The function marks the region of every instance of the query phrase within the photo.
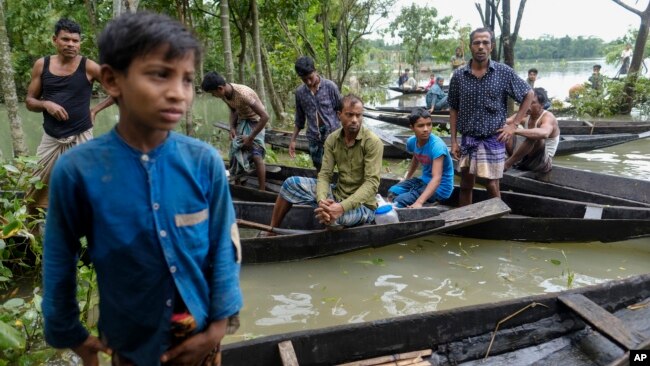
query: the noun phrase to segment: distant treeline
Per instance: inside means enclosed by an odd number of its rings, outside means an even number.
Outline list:
[[[546,37],[538,39],[518,39],[515,46],[515,55],[516,59],[521,60],[558,59],[577,59],[603,57],[608,44],[601,39],[593,37],[585,38],[583,37],[573,38],[567,36],[560,38],[550,37]]]
[[[515,59],[521,60],[579,59],[603,57],[611,48],[615,44],[620,44],[622,41],[606,42],[599,38],[593,37],[586,38],[581,36],[576,38],[572,38],[568,36],[557,38],[548,36],[537,39],[526,39],[518,38],[515,47]],[[369,40],[366,42],[370,49],[368,55],[370,61],[380,60],[389,54],[401,51],[400,44],[387,44],[381,39]],[[443,54],[450,56],[440,56],[439,50],[431,50],[428,57],[425,57],[424,61],[439,63],[446,63],[453,54],[453,50],[459,44],[459,40],[438,40],[438,46],[444,49]],[[467,58],[471,57],[470,50],[466,48],[465,53]]]

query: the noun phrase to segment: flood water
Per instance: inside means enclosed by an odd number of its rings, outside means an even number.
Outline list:
[[[544,244],[481,240],[447,236],[432,236],[378,249],[372,249],[326,258],[290,263],[243,266],[241,274],[241,285],[244,293],[245,305],[241,312],[241,328],[237,335],[226,337],[225,342],[234,342],[253,337],[371,320],[490,302],[565,289],[571,276],[573,288],[648,272],[650,260],[650,238],[613,243],[582,243]],[[556,158],[555,164],[646,179],[650,179],[650,150],[648,139],[586,153]],[[227,112],[223,104],[207,96],[199,96],[194,105],[195,118],[201,125],[200,134],[204,139],[212,133],[211,121],[227,121]],[[30,150],[34,153],[42,132],[41,115],[20,108]],[[96,135],[106,132],[116,121],[116,106],[99,114],[95,130]],[[0,148],[6,157],[11,150],[5,110],[0,110]],[[539,67],[540,71],[539,86],[543,86],[561,71],[545,71]],[[582,81],[589,77],[591,60],[572,73]],[[402,104],[413,105],[414,100],[403,100]],[[558,95],[565,85],[555,87]],[[571,85],[575,83],[572,79],[562,82]],[[367,119],[366,124],[381,124]],[[399,103],[396,98],[386,103]],[[395,127],[380,125],[387,130]]]

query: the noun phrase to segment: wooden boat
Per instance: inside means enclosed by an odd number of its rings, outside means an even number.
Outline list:
[[[560,156],[567,155],[599,149],[645,138],[650,137],[650,131],[642,134],[618,134],[596,135],[561,135],[559,143],[556,152],[556,156]],[[406,140],[412,135],[404,134],[392,135],[376,128],[372,130],[384,141],[399,149],[406,151]],[[451,146],[451,136],[440,136],[447,146]],[[518,144],[521,144],[525,138],[521,136],[517,136]]]
[[[480,365],[485,366],[518,365],[622,365],[629,360],[630,350],[648,349],[650,336],[650,273],[579,288],[503,301],[358,323],[275,335],[224,345],[222,349],[223,366],[236,365],[275,366],[288,365],[343,365],[350,366],[373,365],[400,365]]]
[[[370,118],[379,121],[399,126],[406,128],[410,128],[410,124],[408,119],[408,115],[401,113],[376,113],[369,111],[365,111],[363,114],[364,117]],[[432,118],[433,125],[444,131],[449,131],[449,116],[443,115],[433,115]]]
[[[454,235],[494,240],[511,240],[531,242],[606,242],[619,241],[639,237],[650,236],[650,208],[610,205],[555,198],[532,194],[512,192],[502,188],[501,198],[510,208],[511,212],[488,223],[481,223],[462,228],[446,231],[444,235]],[[230,185],[231,194],[235,200],[266,202],[275,202],[281,184],[288,176],[300,176],[315,177],[315,170],[282,166],[277,171],[267,173],[266,192],[257,191],[257,180],[252,175],[242,186]],[[442,213],[457,206],[458,198],[458,187],[456,187],[450,199],[434,207]],[[380,182],[379,193],[385,196],[388,189],[399,181],[393,179],[382,177]],[[475,189],[473,193],[474,203],[488,199],[485,189]]]
[[[265,135],[265,139],[266,143],[272,145],[270,146],[288,148],[291,138],[292,133],[278,130],[266,130]],[[384,142],[383,158],[398,159],[410,158],[410,155],[405,150],[391,144]],[[309,151],[309,141],[305,135],[298,135],[296,142],[296,150],[307,152]]]
[[[364,106],[365,109],[372,111],[382,112],[397,113],[403,113],[410,114],[413,109],[418,108],[426,108],[426,106],[401,107],[396,107],[376,106],[374,107]],[[438,116],[449,116],[449,110],[442,110],[438,111],[434,111],[431,115]]]
[[[634,238],[650,236],[650,209],[575,201],[502,190],[501,198],[511,209],[511,213],[488,223],[480,223],[476,225],[451,231],[445,234],[491,240],[507,240],[531,242],[609,242],[626,240]],[[473,192],[473,203],[488,199],[487,191],[476,188]],[[450,199],[443,202],[443,206],[457,207],[459,190],[457,187]]]
[[[406,90],[396,86],[391,86],[387,88],[390,90],[404,94],[426,94],[426,91],[423,89],[414,89],[416,90],[408,89]]]
[[[288,234],[268,237],[241,238],[243,263],[260,263],[293,261],[334,255],[366,248],[383,246],[432,234],[445,232],[453,229],[491,220],[507,213],[509,209],[500,199],[496,198],[460,208],[442,212],[436,208],[396,209],[400,221],[396,223],[380,224],[370,224],[334,230],[328,230],[314,219],[313,207],[295,205],[288,213],[279,229]],[[244,202],[234,201],[236,217],[244,220],[248,223],[269,223],[274,205],[274,203]]]
[[[643,207],[650,207],[650,181],[606,174],[558,166],[554,166],[549,173],[538,173],[513,169],[506,171],[500,183],[501,189],[534,194],[542,194],[553,197],[597,203],[605,205],[613,205]]]
[[[573,135],[591,135],[627,133],[636,134],[642,133],[650,130],[650,122],[646,121],[639,122],[631,121],[592,121],[592,122],[580,120],[559,119],[558,122],[562,134]]]
[[[650,122],[644,121],[596,121],[592,122],[568,119],[558,119],[558,123],[562,135],[591,135],[614,134],[640,134],[650,131]],[[404,113],[373,113],[365,112],[364,116],[384,122],[393,124],[404,127],[409,127],[408,114]],[[446,120],[443,115],[434,115],[432,119],[435,125],[439,125],[443,126],[448,123],[448,114]]]
[[[276,130],[274,129],[267,129],[265,132],[265,142],[274,147],[288,148],[291,138],[292,132]],[[398,159],[410,158],[410,155],[403,149],[385,142],[384,143],[384,147],[383,158]],[[296,151],[309,152],[309,141],[305,135],[299,134],[296,140]],[[215,122],[214,126],[224,130],[229,130],[229,127],[225,123]]]

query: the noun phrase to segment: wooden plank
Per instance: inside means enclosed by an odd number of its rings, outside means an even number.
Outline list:
[[[432,349],[425,349],[427,350],[416,351],[393,355],[383,356],[342,364],[337,365],[340,366],[373,366],[401,360],[411,359],[419,357],[428,356],[432,354]]]
[[[280,343],[278,345],[283,366],[299,366],[299,364],[291,341],[284,341]]]
[[[639,338],[633,333],[629,331],[627,326],[619,319],[598,305],[581,294],[559,295],[558,300],[567,306],[593,327],[608,338],[627,349],[634,349],[640,342]]]

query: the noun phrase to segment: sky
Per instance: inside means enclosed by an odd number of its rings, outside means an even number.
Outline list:
[[[636,31],[640,23],[640,17],[610,0],[528,0],[525,7],[519,36],[526,39],[538,38],[544,35],[559,37],[569,36],[573,38],[580,36],[595,36],[601,38],[605,41],[611,41],[622,37],[631,26]],[[391,20],[399,14],[401,7],[415,3],[420,6],[432,6],[437,9],[440,17],[450,15],[464,25],[469,24],[473,29],[482,26],[481,20],[475,5],[476,0],[396,0],[393,7],[389,11],[389,17],[379,23],[379,27],[387,27]],[[636,9],[645,10],[649,0],[638,0],[625,0],[623,1]],[[511,0],[512,27],[513,29],[520,0]],[[479,0],[483,8],[485,1]]]

